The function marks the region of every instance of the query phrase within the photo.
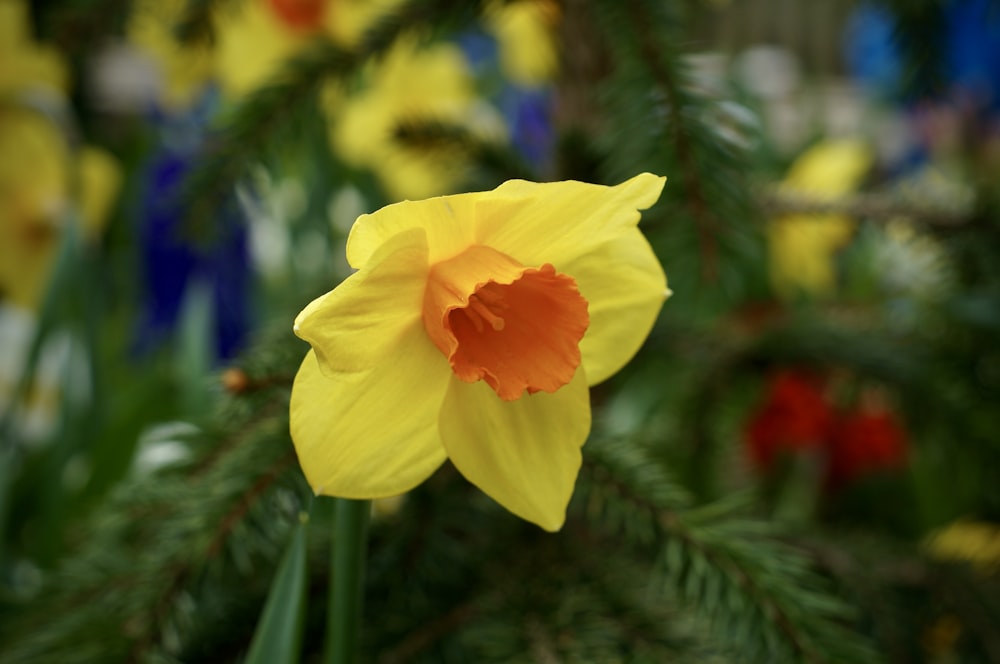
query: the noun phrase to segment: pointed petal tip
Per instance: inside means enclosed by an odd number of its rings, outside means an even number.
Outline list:
[[[645,210],[651,208],[658,200],[666,183],[667,177],[644,172],[636,175],[617,186],[628,190],[637,210]]]
[[[648,172],[642,172],[630,179],[633,180],[640,180],[643,184],[651,189],[655,188],[658,194],[661,192],[667,180],[668,177]]]
[[[556,519],[542,519],[533,522],[544,530],[550,533],[556,533],[561,530],[565,523],[566,517],[565,512]]]
[[[651,185],[658,185],[662,190],[662,188],[667,180],[667,176],[658,175],[647,171],[635,175],[633,179],[638,179],[640,178],[646,180]]]
[[[332,292],[332,290],[316,298],[306,305],[296,316],[293,322],[293,333],[300,338],[308,342],[312,343],[308,332],[309,324],[309,320],[314,313],[321,308],[322,303],[329,297]]]
[[[558,533],[565,525],[568,502],[558,512],[537,506],[530,509],[524,509],[524,506],[514,506],[494,498],[499,505],[516,517],[531,523],[549,533]]]
[[[554,393],[539,392],[512,402],[501,402],[489,387],[481,383],[470,384],[453,379],[439,418],[442,441],[455,467],[463,476],[511,513],[551,533],[562,529],[582,462],[581,449],[590,430],[591,416],[586,373],[581,365],[570,383]]]

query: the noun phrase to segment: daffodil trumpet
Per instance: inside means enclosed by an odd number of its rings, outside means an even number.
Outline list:
[[[397,495],[418,486],[448,458],[465,478],[513,513],[552,532],[561,529],[581,462],[581,450],[591,426],[589,387],[610,377],[636,353],[651,329],[669,291],[661,265],[637,226],[641,213],[657,201],[666,179],[645,172],[613,187],[571,181],[548,183],[509,181],[492,190],[397,203],[357,218],[347,241],[347,260],[357,271],[330,292],[310,303],[295,320],[295,333],[312,345],[294,381],[289,428],[304,472],[315,493],[362,500]]]

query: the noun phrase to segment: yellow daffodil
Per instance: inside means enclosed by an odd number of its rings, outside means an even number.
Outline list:
[[[187,3],[183,0],[140,0],[131,16],[128,31],[130,40],[152,56],[162,70],[164,78],[164,102],[169,106],[185,106],[209,80],[217,80],[226,96],[237,98],[251,92],[276,74],[285,62],[303,49],[314,39],[330,39],[346,48],[355,45],[371,23],[394,8],[402,0],[247,0],[235,6],[220,8],[215,15],[216,44],[181,44],[173,33]]]
[[[213,49],[206,44],[183,44],[175,37],[174,28],[181,18],[187,0],[141,0],[136,3],[130,16],[127,31],[128,39],[151,58],[160,71],[162,89],[160,101],[168,108],[181,108],[189,106],[215,74],[216,63]]]
[[[1000,528],[997,524],[961,519],[933,533],[924,541],[924,547],[933,557],[943,560],[966,560],[985,568],[1000,568]]]
[[[356,45],[369,27],[382,17],[390,13],[401,4],[403,0],[328,0],[323,19],[323,28],[326,34],[337,43],[347,47],[352,47]]]
[[[218,76],[224,92],[233,96],[243,95],[257,87],[277,72],[283,62],[303,48],[315,34],[314,26],[287,19],[280,9],[283,5],[265,0],[250,0],[232,8],[220,18],[218,33]]]
[[[65,201],[68,178],[68,150],[58,130],[44,117],[30,110],[15,108],[0,108],[0,297],[24,308],[34,308],[40,297],[54,255],[59,221]]]
[[[401,0],[248,0],[221,17],[218,33],[218,75],[224,91],[235,96],[246,94],[276,74],[285,61],[300,51],[316,38],[330,39],[344,47],[352,47],[358,42],[366,29],[376,20],[399,4]]]
[[[836,282],[833,254],[848,241],[854,229],[854,221],[842,215],[824,214],[790,214],[774,220],[768,227],[771,280],[778,293],[786,297],[802,293],[821,296],[833,292]],[[795,161],[782,184],[782,191],[820,201],[833,200],[856,189],[871,165],[872,154],[865,144],[858,140],[843,139],[824,141],[810,148]]]
[[[645,172],[613,188],[571,181],[541,184],[512,180],[489,192],[471,193],[398,203],[358,218],[349,235],[346,258],[357,271],[334,290],[310,303],[295,320],[295,333],[312,345],[295,378],[291,401],[291,432],[304,473],[316,493],[358,499],[396,496],[417,486],[449,458],[460,473],[511,512],[553,532],[561,527],[581,462],[581,448],[590,430],[589,386],[607,379],[631,358],[647,336],[669,290],[661,266],[637,226],[640,212],[657,201],[665,179]]]
[[[551,0],[523,0],[516,2],[494,2],[489,4],[485,13],[486,27],[497,38],[501,68],[508,78],[516,84],[532,87],[543,85],[553,80],[559,68],[559,51],[556,39],[556,32],[561,15],[559,4]]]
[[[420,49],[415,40],[403,37],[371,72],[370,81],[367,87],[346,99],[339,95],[331,95],[327,103],[334,120],[331,126],[331,140],[337,153],[349,164],[373,169],[391,197],[398,199],[416,199],[446,193],[453,188],[461,175],[465,163],[461,155],[447,150],[407,145],[396,137],[396,129],[405,122],[438,122],[466,127],[487,135],[502,135],[502,123],[497,116],[491,116],[477,103],[473,81],[462,52],[453,44],[439,43]]]
[[[75,167],[79,180],[79,197],[77,201],[84,235],[92,237],[99,231],[116,196],[120,180],[120,172],[116,163],[109,155],[95,148],[84,148],[74,158],[57,126],[45,117],[32,110],[19,107],[0,107],[0,297],[22,308],[33,309],[37,307],[48,280],[68,206],[72,205],[72,179]]]
[[[66,73],[64,64],[56,51],[48,47],[35,43],[30,34],[27,3],[20,0],[0,0],[0,94],[6,95],[25,91],[29,89],[46,88],[58,91],[64,90],[66,86]]]

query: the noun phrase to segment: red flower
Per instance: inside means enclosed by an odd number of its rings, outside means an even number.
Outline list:
[[[900,468],[905,464],[908,451],[906,434],[895,416],[889,411],[878,409],[852,413],[840,418],[834,428],[829,443],[829,459],[827,483],[830,488],[835,488],[852,481],[860,476],[876,472]]]
[[[766,399],[763,405],[747,425],[745,435],[751,457],[757,466],[766,470],[781,453],[820,448],[829,437],[833,421],[833,414],[816,380],[799,373],[784,371],[777,374],[771,379]]]
[[[270,0],[270,4],[280,20],[291,29],[303,31],[310,31],[320,27],[325,9],[325,0]]]

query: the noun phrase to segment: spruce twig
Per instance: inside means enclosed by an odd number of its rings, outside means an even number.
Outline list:
[[[190,460],[148,476],[137,475],[125,480],[88,521],[84,546],[55,571],[36,600],[23,605],[2,634],[6,654],[21,662],[147,661],[156,654],[170,651],[163,638],[177,619],[178,607],[198,596],[208,568],[247,571],[246,562],[272,554],[292,518],[276,517],[274,498],[279,487],[302,489],[299,474],[291,472],[295,457],[287,438],[287,386],[279,384],[227,400],[205,433],[189,435]],[[283,374],[298,357],[298,344],[286,344],[256,354],[272,363],[270,373]],[[255,524],[264,517],[268,523],[264,530]],[[289,358],[280,351],[287,346]]]
[[[703,277],[710,281],[716,279],[718,268],[718,255],[714,237],[720,228],[707,204],[707,197],[700,180],[700,167],[695,157],[693,146],[682,121],[686,104],[681,95],[681,86],[662,50],[662,44],[651,34],[651,29],[658,24],[645,10],[642,2],[633,0],[624,3],[637,41],[639,50],[657,84],[658,90],[664,95],[672,117],[668,120],[670,137],[681,171],[680,175],[686,192],[686,199],[696,223],[701,253],[703,258]]]
[[[823,591],[805,556],[778,541],[773,525],[741,516],[736,510],[739,500],[696,508],[655,462],[627,443],[603,441],[589,445],[580,500],[590,516],[605,524],[611,534],[620,534],[642,547],[649,547],[652,533],[654,545],[662,547],[662,570],[670,585],[704,618],[715,633],[749,661],[792,660],[814,662],[871,662],[874,656],[864,641],[845,630],[841,623],[851,616],[844,602]]]
[[[221,6],[232,0],[187,0],[183,12],[174,29],[174,33],[181,42],[190,45],[212,45],[215,41],[215,15]]]
[[[953,227],[968,222],[973,214],[973,206],[958,202],[934,199],[920,199],[892,194],[870,193],[860,193],[832,200],[773,190],[759,195],[759,204],[768,215],[797,214],[822,215],[834,214],[866,219],[877,222],[885,222],[902,218],[937,227]]]
[[[678,185],[668,184],[661,201],[674,223],[657,238],[650,223],[646,227],[664,262],[671,261],[677,293],[693,292],[709,283],[717,283],[720,291],[744,288],[757,251],[758,236],[747,222],[755,212],[746,193],[746,137],[754,131],[738,111],[723,102],[711,86],[695,79],[685,53],[678,47],[685,35],[680,3],[661,3],[649,0],[607,1],[593,4],[597,22],[612,53],[615,70],[602,84],[605,118],[601,143],[606,153],[605,170],[612,181],[641,170],[664,174]]]
[[[433,121],[409,121],[396,126],[396,139],[416,149],[457,151],[466,155],[472,164],[489,173],[490,179],[498,181],[513,179],[537,180],[537,174],[508,146],[498,141],[477,136],[464,127]]]

